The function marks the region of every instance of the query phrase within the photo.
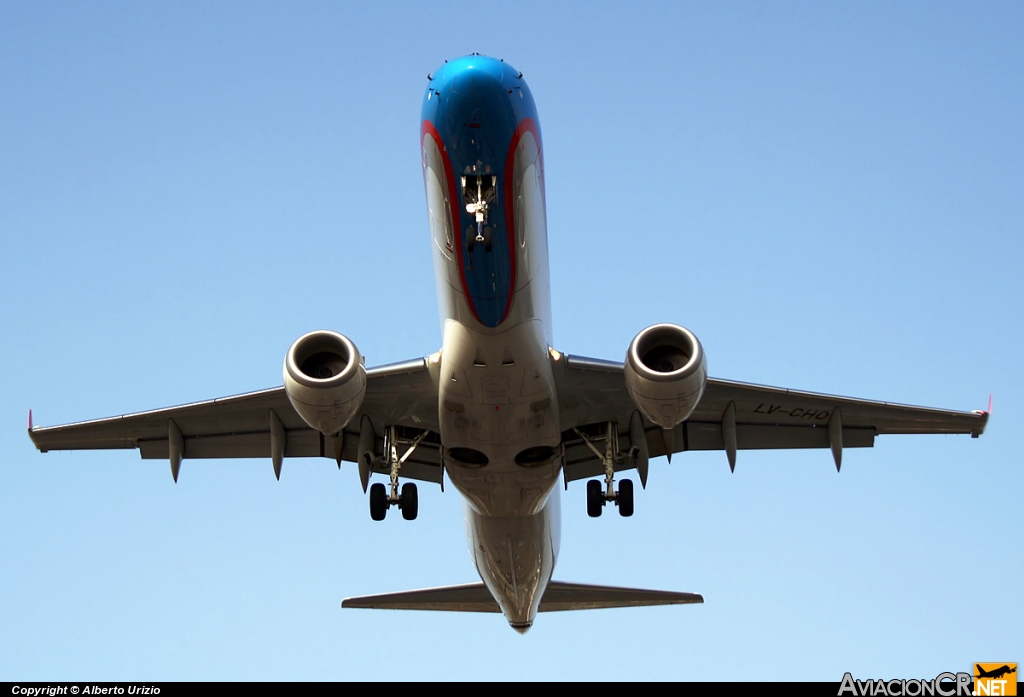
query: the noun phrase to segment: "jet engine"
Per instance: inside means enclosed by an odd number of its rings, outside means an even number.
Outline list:
[[[366,374],[359,352],[351,340],[336,332],[320,330],[303,335],[293,344],[286,355],[283,372],[285,391],[293,407],[308,425],[328,436],[334,435],[347,425],[360,409],[366,391]]]
[[[696,407],[704,391],[707,378],[706,358],[702,346],[693,333],[683,327],[672,324],[657,324],[644,329],[632,341],[627,351],[625,366],[625,382],[632,401],[652,423],[668,430],[687,419]]]

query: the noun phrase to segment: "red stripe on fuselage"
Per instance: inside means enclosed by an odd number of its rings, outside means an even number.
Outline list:
[[[516,149],[523,134],[529,131],[534,137],[538,150],[539,164],[543,172],[543,160],[540,134],[535,122],[529,118],[525,118],[519,124],[512,138],[506,158],[505,169],[505,209],[507,233],[509,242],[511,271],[511,283],[506,306],[501,322],[505,320],[509,314],[516,291],[517,271],[517,261],[514,195],[514,184],[513,179]]]
[[[483,324],[478,315],[468,288],[463,257],[463,233],[461,226],[460,209],[457,202],[458,191],[455,186],[454,172],[442,138],[432,123],[428,120],[424,120],[421,129],[421,149],[423,145],[423,138],[429,135],[435,142],[441,155],[444,166],[447,185],[453,236],[457,253],[460,282],[468,305],[474,317],[479,323]],[[515,266],[513,258],[513,280]]]

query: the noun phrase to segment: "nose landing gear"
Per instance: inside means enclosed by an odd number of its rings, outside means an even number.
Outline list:
[[[587,512],[590,517],[599,517],[606,503],[612,502],[618,507],[620,516],[630,517],[634,511],[633,482],[628,479],[621,480],[617,492],[614,485],[615,460],[619,456],[617,427],[614,423],[608,422],[604,439],[605,445],[604,453],[581,431],[574,429],[584,442],[601,460],[605,469],[605,480],[603,489],[599,480],[591,480],[587,482]]]
[[[489,206],[495,201],[497,176],[493,175],[468,175],[461,178],[465,211],[474,217],[475,225],[475,232],[472,224],[466,231],[466,243],[467,251],[472,254],[477,243],[483,243],[486,252],[490,252],[492,248],[492,228],[487,226]]]

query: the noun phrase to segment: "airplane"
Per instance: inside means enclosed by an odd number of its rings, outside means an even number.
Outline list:
[[[34,427],[29,411],[29,435],[38,450],[138,449],[143,459],[168,459],[175,483],[184,459],[269,457],[278,480],[284,458],[319,457],[354,462],[373,520],[383,520],[393,507],[408,521],[417,518],[417,480],[444,486],[446,478],[465,500],[469,546],[481,583],[344,599],[342,607],[501,612],[514,630],[526,632],[539,612],[704,602],[700,594],[587,585],[551,580],[560,546],[560,485],[586,479],[586,508],[592,518],[613,505],[623,517],[634,513],[633,480],[617,476],[632,469],[646,488],[651,459],[689,451],[724,450],[731,471],[742,449],[829,448],[838,473],[845,448],[873,447],[875,436],[886,434],[983,434],[991,410],[967,412],[908,406],[708,378],[705,350],[693,332],[670,322],[646,327],[630,342],[622,362],[570,355],[553,347],[542,138],[535,102],[523,74],[502,60],[474,54],[447,62],[431,76],[422,103],[420,146],[443,342],[439,351],[421,358],[368,369],[353,341],[338,332],[318,329],[299,337],[285,354],[282,387],[175,407],[53,427]],[[369,484],[375,474],[387,479]]]
[[[977,672],[975,677],[980,678],[990,678],[997,679],[1009,674],[1016,672],[1016,667],[1011,668],[1009,665],[1004,665],[998,668],[988,671],[981,668],[981,664],[976,664],[975,667]]]

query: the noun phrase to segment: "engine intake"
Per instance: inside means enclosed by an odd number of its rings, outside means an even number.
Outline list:
[[[706,358],[702,346],[693,333],[683,327],[672,324],[658,324],[645,329],[636,336],[628,348],[625,366],[625,381],[630,397],[643,414],[654,424],[666,429],[671,428],[687,419],[696,407],[704,391],[707,378]]]
[[[336,332],[321,330],[306,334],[295,341],[286,355],[283,372],[285,391],[293,407],[308,425],[328,436],[336,434],[350,422],[360,409],[366,391],[366,373],[358,351],[351,340]]]

